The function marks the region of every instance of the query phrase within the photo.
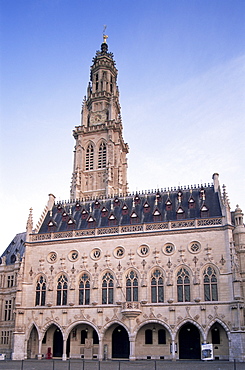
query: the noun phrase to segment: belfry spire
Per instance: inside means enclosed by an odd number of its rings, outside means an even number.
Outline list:
[[[107,196],[111,194],[125,194],[127,191],[127,162],[126,155],[128,152],[128,145],[124,142],[122,134],[123,128],[121,118],[121,109],[119,101],[119,92],[117,84],[117,76],[118,72],[116,68],[113,54],[108,51],[107,37],[104,27],[102,49],[96,52],[90,71],[90,79],[87,90],[87,94],[83,101],[81,116],[81,125],[76,127],[73,134],[76,141],[74,155],[74,163],[71,188],[71,199],[81,199],[87,197]]]

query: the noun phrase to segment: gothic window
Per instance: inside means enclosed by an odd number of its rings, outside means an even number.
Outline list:
[[[114,279],[111,273],[108,272],[103,276],[102,281],[102,304],[113,304],[113,295],[114,283]]]
[[[152,344],[153,342],[152,330],[151,329],[147,329],[146,331],[145,329],[145,344]]]
[[[79,305],[88,305],[90,302],[90,279],[88,275],[89,274],[84,273],[81,277],[79,285]]]
[[[205,269],[203,274],[204,288],[204,297],[205,301],[217,301],[218,299],[218,295],[217,280],[216,271],[210,266]]]
[[[98,90],[98,74],[96,74],[96,90]]]
[[[67,278],[65,275],[61,275],[58,280],[57,287],[57,305],[66,305],[67,303],[67,298],[68,282]]]
[[[46,293],[46,279],[42,276],[40,276],[37,282],[36,287],[36,294],[35,303],[36,307],[38,305],[43,306],[45,305]]]
[[[166,331],[163,329],[159,329],[158,332],[158,344],[166,344]]]
[[[178,302],[189,302],[190,300],[190,275],[188,271],[184,268],[182,268],[178,271],[177,276],[177,298]]]
[[[159,303],[164,302],[164,294],[163,279],[163,275],[161,271],[157,269],[157,270],[154,271],[151,276],[151,302],[154,303]]]
[[[138,301],[138,277],[135,271],[132,270],[127,274],[126,279],[126,301]]]
[[[99,149],[98,162],[98,168],[105,168],[106,166],[106,145],[103,141],[100,145]]]
[[[89,144],[86,150],[86,162],[85,166],[86,170],[93,170],[94,166],[94,149],[92,144]]]
[[[85,341],[87,337],[88,330],[87,329],[85,330],[81,330],[81,344],[85,344]]]

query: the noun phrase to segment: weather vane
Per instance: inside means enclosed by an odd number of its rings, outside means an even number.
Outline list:
[[[103,34],[103,41],[105,44],[108,37],[105,33],[105,31],[107,27],[108,26],[104,25]]]

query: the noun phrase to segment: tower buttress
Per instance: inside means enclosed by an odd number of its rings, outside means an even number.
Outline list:
[[[90,197],[97,197],[115,194],[125,194],[127,191],[127,162],[126,155],[129,149],[127,144],[123,140],[122,132],[123,128],[121,118],[121,110],[119,100],[119,92],[117,84],[117,76],[118,72],[116,68],[112,53],[108,52],[108,46],[106,42],[107,36],[104,35],[104,41],[101,45],[101,51],[97,51],[92,64],[90,72],[90,80],[87,90],[87,94],[83,101],[81,116],[81,125],[74,128],[73,135],[76,140],[74,154],[74,162],[70,195],[71,199],[80,199]]]

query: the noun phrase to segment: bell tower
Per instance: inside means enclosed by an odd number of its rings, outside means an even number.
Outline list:
[[[84,97],[81,115],[81,125],[74,128],[73,135],[75,139],[74,162],[70,195],[71,199],[80,199],[90,197],[95,197],[106,196],[116,194],[125,194],[127,191],[127,162],[126,155],[128,152],[128,145],[124,142],[122,134],[123,129],[120,110],[119,96],[119,92],[117,84],[117,76],[118,72],[116,68],[112,53],[108,52],[108,47],[106,40],[108,36],[104,35],[101,50],[96,52],[91,68],[90,79],[87,90],[87,96]]]

